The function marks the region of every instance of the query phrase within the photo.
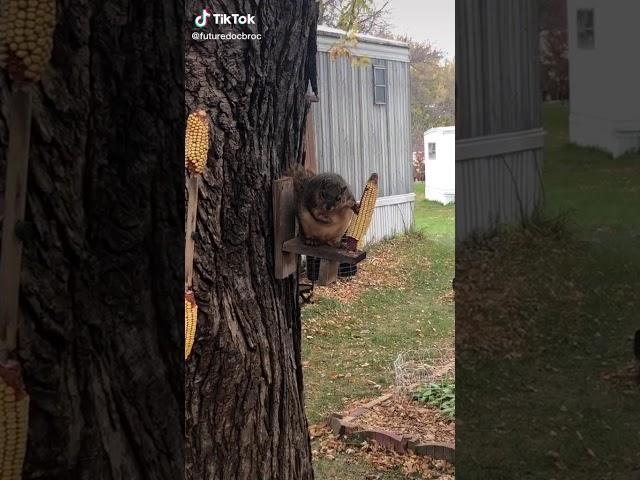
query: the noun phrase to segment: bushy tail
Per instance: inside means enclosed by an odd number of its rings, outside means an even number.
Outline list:
[[[304,188],[305,182],[309,179],[314,176],[313,172],[306,169],[300,164],[295,164],[284,172],[285,176],[292,177],[294,184],[294,192],[296,199],[301,199]]]

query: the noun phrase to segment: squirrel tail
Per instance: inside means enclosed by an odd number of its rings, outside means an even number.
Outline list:
[[[284,172],[285,176],[293,178],[294,188],[294,193],[296,198],[300,199],[303,191],[305,182],[310,178],[314,176],[312,172],[306,169],[300,164],[295,164],[290,167]]]

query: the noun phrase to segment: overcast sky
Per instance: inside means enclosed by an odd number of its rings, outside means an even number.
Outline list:
[[[391,18],[394,33],[403,35],[405,34],[417,40],[423,41],[427,40],[433,45],[441,50],[445,51],[448,58],[453,58],[455,54],[455,0],[390,0]],[[375,0],[378,4],[383,0]]]

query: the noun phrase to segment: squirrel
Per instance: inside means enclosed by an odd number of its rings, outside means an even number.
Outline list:
[[[286,174],[293,178],[296,212],[300,228],[300,236],[307,245],[320,245],[324,244],[336,247],[341,246],[342,237],[348,228],[354,214],[359,213],[359,207],[345,180],[340,175],[333,173],[327,173],[315,174],[305,169],[301,165],[296,165],[288,170]]]

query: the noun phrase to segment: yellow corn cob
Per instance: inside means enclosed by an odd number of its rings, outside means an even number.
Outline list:
[[[194,343],[197,324],[197,305],[192,291],[185,292],[185,360],[189,357]]]
[[[374,211],[378,193],[378,175],[374,172],[369,178],[361,198],[358,214],[354,216],[346,232],[347,240],[347,245],[353,250],[363,248],[366,234],[371,222]]]
[[[0,67],[7,67],[12,78],[21,81],[35,81],[39,80],[50,58],[53,41],[53,35],[56,19],[56,0],[0,0]]]
[[[29,400],[21,380],[20,369],[16,362],[0,365],[0,480],[20,480],[22,476],[23,463],[25,457],[27,441]]]
[[[190,173],[195,174],[200,174],[206,169],[209,144],[209,127],[206,112],[202,110],[199,110],[190,114],[187,120],[185,139],[185,166]]]

